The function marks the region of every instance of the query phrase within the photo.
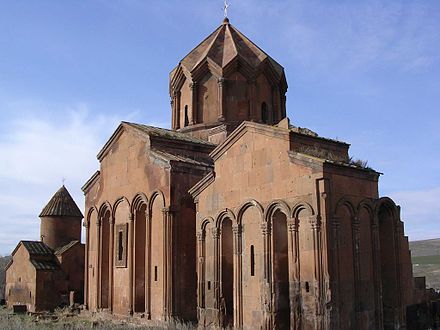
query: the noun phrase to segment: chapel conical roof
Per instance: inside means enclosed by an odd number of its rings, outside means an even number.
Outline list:
[[[200,44],[189,53],[180,63],[187,71],[191,72],[206,60],[210,60],[222,69],[228,66],[228,64],[237,58],[246,61],[253,69],[257,69],[262,63],[268,61],[280,76],[283,74],[283,67],[274,60],[237,29],[229,23],[229,19],[225,18],[222,25],[220,26]]]
[[[54,194],[54,195],[43,209],[39,216],[40,217],[58,216],[63,217],[73,217],[84,218],[80,210],[70,194],[64,185]]]

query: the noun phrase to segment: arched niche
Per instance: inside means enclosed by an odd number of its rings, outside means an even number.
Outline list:
[[[164,214],[163,216],[164,202],[163,195],[159,193],[154,193],[150,199],[151,224],[150,235],[151,239],[150,254],[150,288],[151,314],[151,320],[158,320],[162,317],[164,305],[164,266],[165,262],[164,257],[164,233]]]
[[[96,310],[97,306],[97,299],[98,289],[97,291],[98,284],[97,280],[98,274],[98,244],[99,240],[98,213],[95,209],[89,213],[87,221],[88,223],[88,233],[87,237],[88,247],[88,256],[87,275],[88,295],[86,298],[88,301],[88,305],[90,310]]]
[[[242,272],[242,281],[241,286],[243,311],[242,312],[243,324],[250,324],[255,323],[255,318],[262,318],[262,300],[268,300],[267,303],[270,303],[270,297],[262,298],[263,291],[261,287],[264,282],[264,265],[265,261],[264,252],[264,242],[262,234],[261,224],[263,221],[263,213],[257,205],[247,204],[240,210],[238,220],[242,227],[242,262],[241,266]]]
[[[234,255],[233,246],[233,234],[232,229],[233,221],[230,217],[226,216],[222,218],[220,225],[220,258],[221,276],[220,280],[221,284],[220,310],[222,317],[222,327],[232,327],[234,324],[234,305],[233,290],[234,282],[233,253]]]
[[[371,208],[368,204],[361,203],[358,209],[359,235],[359,269],[359,279],[358,288],[359,300],[359,310],[363,315],[362,319],[363,319],[367,328],[374,328],[374,323],[375,317],[374,313],[375,309],[375,297],[374,268],[373,230],[373,212]]]
[[[275,316],[275,329],[290,329],[290,312],[291,306],[290,297],[289,274],[290,274],[289,265],[289,251],[287,218],[287,214],[279,208],[272,213],[271,220],[271,225],[272,264],[272,276]]]
[[[105,204],[100,210],[99,218],[101,223],[100,230],[101,231],[100,236],[101,241],[100,246],[100,308],[107,309],[111,307],[111,287],[110,280],[112,268],[111,265],[112,258],[111,239],[112,239],[111,234],[111,209]]]
[[[398,290],[397,261],[396,240],[395,233],[396,219],[395,206],[391,203],[385,200],[379,203],[376,211],[378,220],[379,230],[380,261],[382,296],[383,321],[385,329],[389,329],[394,328],[395,320],[398,319],[398,300],[399,294]]]
[[[301,304],[294,307],[300,309],[294,313],[298,319],[294,320],[296,324],[302,324],[305,329],[311,329],[315,327],[315,320],[311,316],[316,314],[316,282],[315,275],[316,269],[315,250],[313,229],[311,219],[313,212],[309,205],[305,204],[301,204],[293,208],[294,221],[297,223],[298,231],[297,237],[298,243],[297,251],[299,262],[299,287],[296,293],[300,295]]]
[[[132,290],[129,284],[130,282],[130,276],[129,267],[133,267],[129,263],[130,246],[129,227],[133,225],[131,217],[131,211],[129,201],[125,198],[120,198],[114,203],[113,212],[115,221],[114,240],[114,255],[113,259],[114,263],[113,274],[113,301],[118,302],[114,304],[113,310],[115,314],[125,315],[130,309],[130,290]]]
[[[133,208],[134,220],[134,287],[134,313],[145,313],[146,291],[146,271],[147,241],[147,235],[148,221],[147,217],[148,207],[146,199],[137,201]]]
[[[353,234],[353,223],[355,215],[351,204],[347,201],[341,200],[336,209],[336,214],[339,221],[339,262],[339,287],[341,299],[340,300],[340,320],[341,324],[346,324],[348,328],[354,328],[355,326],[356,313],[355,306],[356,303],[355,298],[355,258],[353,246],[354,239]]]

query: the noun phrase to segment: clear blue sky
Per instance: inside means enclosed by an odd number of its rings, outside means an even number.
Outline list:
[[[168,127],[170,120],[170,106],[168,92],[168,74],[186,54],[221,23],[223,0],[187,1],[93,0],[85,1],[23,1],[2,1],[0,12],[0,233],[0,254],[9,253],[20,239],[39,239],[39,212],[66,177],[67,186],[82,209],[84,201],[80,187],[98,167],[96,154],[121,119]],[[385,174],[380,179],[380,194],[390,196],[401,206],[406,232],[412,240],[440,236],[440,50],[440,0],[388,0],[336,1],[330,0],[231,0],[230,19],[235,26],[285,67],[289,85],[287,109],[293,124],[311,129],[326,137],[341,139],[352,144],[351,155],[368,161],[369,165]]]

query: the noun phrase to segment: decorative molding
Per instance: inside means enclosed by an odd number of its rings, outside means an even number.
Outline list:
[[[193,198],[197,198],[200,194],[202,192],[212,183],[215,181],[215,171],[211,171],[201,180],[197,183],[190,189],[189,188],[189,193]]]
[[[260,228],[262,232],[263,235],[266,236],[270,234],[271,234],[271,228],[270,223],[266,222],[262,222],[261,224],[260,222]]]

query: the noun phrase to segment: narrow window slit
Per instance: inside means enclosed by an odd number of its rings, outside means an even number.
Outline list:
[[[255,274],[255,260],[254,249],[254,245],[251,245],[250,248],[250,260],[251,272],[251,276],[254,276]]]

